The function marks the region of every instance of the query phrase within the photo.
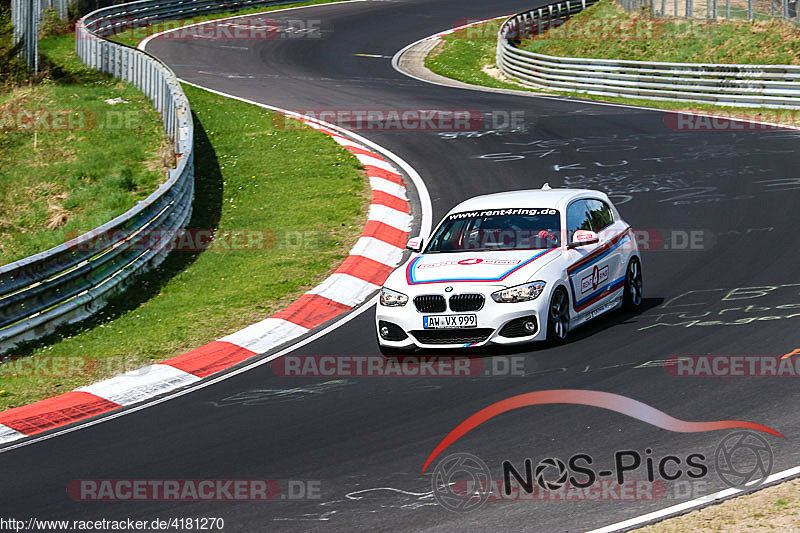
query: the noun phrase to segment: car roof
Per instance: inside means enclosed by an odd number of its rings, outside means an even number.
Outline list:
[[[586,189],[576,189],[558,188],[548,189],[534,189],[510,191],[479,196],[471,198],[455,206],[450,212],[457,212],[474,210],[520,208],[544,208],[563,209],[574,199],[590,195],[608,201],[607,197],[603,192]]]

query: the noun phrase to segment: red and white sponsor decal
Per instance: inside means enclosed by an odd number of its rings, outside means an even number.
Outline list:
[[[581,293],[585,293],[591,290],[596,290],[597,288],[608,280],[609,271],[609,267],[608,265],[602,268],[595,265],[592,274],[581,279]]]
[[[280,486],[276,481],[265,479],[81,479],[71,481],[67,487],[67,495],[72,499],[78,501],[269,501],[280,497]]]

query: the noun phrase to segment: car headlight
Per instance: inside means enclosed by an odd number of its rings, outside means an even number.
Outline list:
[[[382,286],[380,294],[380,304],[384,306],[394,307],[397,306],[404,306],[408,301],[408,296],[402,293],[383,287]]]
[[[542,281],[535,281],[524,284],[504,289],[494,292],[491,296],[494,301],[500,303],[511,303],[527,301],[535,299],[542,293],[545,287],[546,283]]]

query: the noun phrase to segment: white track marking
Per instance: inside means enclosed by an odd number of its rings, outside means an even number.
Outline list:
[[[25,437],[27,436],[13,429],[2,424],[0,424],[0,443],[11,442]]]
[[[216,377],[206,378],[196,383],[192,387],[176,391],[161,397],[152,399],[134,407],[105,415],[99,418],[76,424],[67,428],[42,435],[32,437],[28,440],[1,449],[0,453],[5,453],[13,450],[124,416],[137,411],[148,408],[228,379],[267,363],[320,338],[345,325],[372,307],[377,301],[377,295],[345,315],[334,323],[270,356],[253,362]],[[389,159],[411,179],[416,189],[420,202],[421,218],[420,233],[426,235],[432,230],[432,207],[429,193],[423,180],[413,167],[395,154],[372,141],[339,126],[319,121],[314,121],[326,128],[350,137]],[[372,238],[360,238],[350,255],[361,255],[380,262],[390,261],[389,267],[399,263],[402,257],[403,250]],[[222,96],[301,119],[311,120],[311,117],[304,117],[292,111],[279,108],[208,88],[180,79],[182,83]],[[148,42],[166,32],[162,32],[148,37],[138,45],[144,51]],[[0,431],[0,439],[14,440],[15,434],[4,432],[1,426]],[[347,0],[330,4],[321,4],[327,6],[366,1],[364,0]],[[258,13],[246,15],[232,16],[231,19],[254,16]],[[252,347],[256,347],[260,344],[256,342]],[[270,344],[266,341],[262,346]],[[226,340],[229,336],[219,340]],[[265,13],[273,13],[278,10]]]
[[[406,188],[402,185],[396,183],[379,177],[369,177],[370,184],[372,191],[380,191],[403,200],[407,200]]]
[[[379,204],[371,204],[368,213],[368,220],[380,222],[403,231],[410,231],[412,223],[412,216],[404,212]]]
[[[411,496],[424,497],[432,496],[433,492],[431,491],[419,493],[390,487],[376,487],[378,488],[365,489],[357,491],[351,492],[345,495],[346,498],[354,500],[359,500],[363,499],[363,496],[359,497],[355,495],[378,491],[386,491],[398,493]]]
[[[285,320],[277,318],[268,318],[218,340],[228,342],[257,353],[263,353],[283,343],[307,333],[309,329]]]
[[[403,253],[403,249],[372,237],[361,237],[352,249],[349,255],[354,255],[363,256],[386,265],[391,266],[398,264]]]
[[[368,282],[347,274],[340,274],[334,273],[319,285],[308,293],[321,296],[350,307],[354,307],[366,299],[371,294],[380,289],[380,286]]]
[[[187,372],[165,364],[155,364],[134,371],[128,372],[88,386],[75,389],[76,392],[86,392],[124,406],[131,405],[148,398],[162,394],[199,381],[202,379]]]
[[[361,145],[346,138],[336,135],[331,137],[334,141],[343,146],[361,147]],[[309,126],[314,127],[311,123]],[[314,129],[319,129],[318,127]]]
[[[381,159],[378,159],[367,155],[361,154],[355,154],[356,158],[364,165],[374,166],[390,172],[397,172],[392,165]]]
[[[734,496],[745,493],[745,491],[733,488],[729,488],[718,492],[636,517],[587,532],[588,533],[609,533],[629,528],[649,522],[663,519],[671,515],[680,513]],[[793,477],[800,475],[800,467],[796,467],[768,476],[762,485],[767,485]]]
[[[39,436],[23,442],[0,449],[0,453],[5,453],[26,446],[109,421],[159,404],[231,378],[260,366],[267,364],[274,360],[317,340],[351,321],[373,307],[377,302],[377,295],[354,311],[343,316],[341,320],[298,342],[268,357],[254,361],[242,367],[211,379],[199,382],[191,388],[180,390],[163,397],[157,398],[134,407],[122,411],[112,412],[106,416],[57,431]]]

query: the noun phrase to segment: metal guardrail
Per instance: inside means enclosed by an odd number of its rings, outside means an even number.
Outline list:
[[[188,19],[205,15],[227,11],[237,11],[250,8],[288,4],[295,0],[167,0],[163,1],[151,0],[141,0],[100,9],[85,17],[88,29],[98,36],[107,36],[133,28],[140,28],[163,20],[180,19]]]
[[[98,9],[79,20],[75,29],[77,54],[86,65],[133,84],[145,93],[162,116],[165,130],[173,142],[178,161],[177,168],[168,171],[166,181],[146,199],[130,210],[98,228],[49,250],[0,267],[0,355],[21,342],[52,333],[59,325],[78,322],[98,312],[111,297],[120,293],[141,275],[156,268],[166,257],[171,247],[168,241],[178,237],[190,218],[194,189],[193,124],[189,104],[176,77],[169,67],[147,53],[103,39],[116,32],[143,27],[162,20],[190,18],[212,13],[288,3],[284,0],[215,1],[211,0],[144,0]],[[136,239],[144,234],[164,236],[162,241],[145,250],[136,245]],[[97,237],[102,236],[103,248],[98,250],[93,244],[102,240]]]
[[[620,96],[644,99],[696,102],[739,107],[800,108],[800,66],[776,65],[697,64],[560,57],[535,53],[518,48],[518,42],[548,28],[559,25],[573,15],[594,4],[599,0],[566,0],[515,15],[502,24],[498,36],[497,65],[504,74],[521,82],[542,89],[610,96]]]
[[[158,231],[167,236],[184,227],[190,218],[194,191],[193,146],[193,125],[189,105],[177,79],[170,69],[156,59],[140,51],[103,40],[86,27],[92,25],[98,12],[93,12],[76,24],[76,53],[85,64],[134,84],[149,97],[163,118],[165,130],[173,142],[179,160],[176,168],[168,171],[166,181],[146,199],[127,212],[90,232],[44,252],[0,267],[0,353],[7,351],[22,341],[33,339],[53,331],[60,324],[76,322],[94,314],[112,297],[128,286],[141,274],[158,266],[169,252],[169,245],[143,250],[131,245],[136,236],[148,231]],[[98,250],[95,245],[101,235],[105,246]]]

